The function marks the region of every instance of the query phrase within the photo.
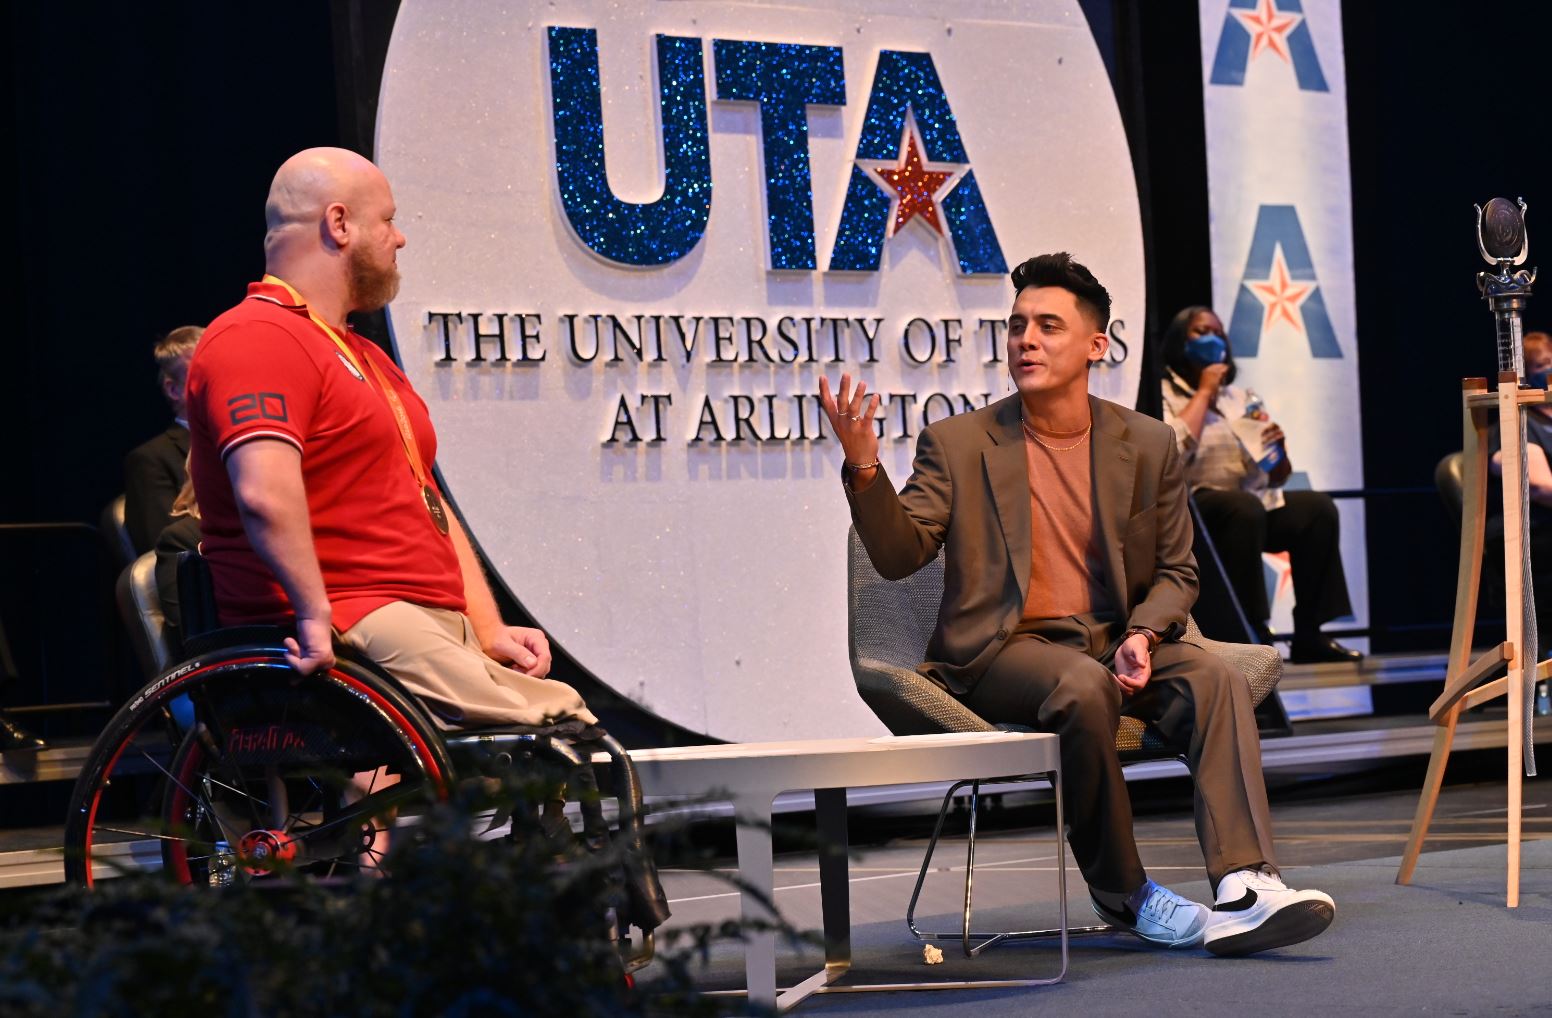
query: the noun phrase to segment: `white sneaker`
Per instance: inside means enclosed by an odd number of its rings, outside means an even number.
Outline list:
[[[1215,905],[1207,921],[1204,939],[1205,948],[1214,955],[1241,956],[1303,942],[1323,932],[1334,920],[1335,906],[1331,896],[1316,890],[1291,890],[1279,878],[1263,871],[1246,869],[1229,874],[1220,882]]]
[[[1171,948],[1196,946],[1200,944],[1210,912],[1205,906],[1180,896],[1150,879],[1139,891],[1134,893],[1123,906],[1125,912],[1117,912],[1091,898],[1094,910],[1100,918],[1151,943]]]

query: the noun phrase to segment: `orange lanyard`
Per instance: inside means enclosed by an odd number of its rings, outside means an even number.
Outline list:
[[[407,411],[393,386],[369,355],[365,361],[395,418],[404,449],[428,510],[443,535],[448,532],[445,514],[439,498],[427,479],[427,471]],[[298,292],[285,281],[274,275],[266,274],[261,281],[284,288],[298,307],[306,307],[308,317],[331,339],[341,353],[364,380],[365,376],[360,359],[355,352],[334,329],[307,306]]]

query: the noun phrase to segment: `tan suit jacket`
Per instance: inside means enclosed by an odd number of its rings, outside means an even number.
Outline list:
[[[938,421],[921,432],[912,475],[898,494],[883,469],[862,493],[846,488],[856,529],[876,569],[887,579],[901,579],[930,562],[945,547],[945,588],[937,623],[920,672],[959,695],[974,686],[1020,621],[1026,599],[1031,562],[1031,501],[1019,399],[1016,393],[985,408]],[[1173,429],[1158,420],[1091,396],[1093,505],[1099,520],[1107,559],[1106,584],[1129,625],[1144,626],[1174,640],[1180,633],[1199,589],[1186,492]]]

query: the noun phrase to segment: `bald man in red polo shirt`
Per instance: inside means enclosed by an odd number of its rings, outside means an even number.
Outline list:
[[[446,728],[596,720],[571,686],[546,678],[552,655],[542,631],[503,623],[477,556],[432,476],[437,441],[427,408],[391,359],[347,326],[347,313],[382,308],[398,293],[397,252],[407,242],[394,223],[395,205],[387,179],[369,160],[349,151],[323,148],[303,151],[285,162],[275,176],[266,206],[265,274],[243,301],[211,323],[195,353],[187,378],[192,477],[202,514],[202,551],[210,565],[223,624],[294,622],[297,636],[286,640],[288,662],[304,675],[334,664],[332,635],[382,666],[423,702]]]

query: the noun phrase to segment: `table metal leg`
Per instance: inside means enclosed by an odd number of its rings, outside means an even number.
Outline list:
[[[772,911],[774,883],[772,837],[771,831],[772,797],[765,795],[754,799],[739,799],[736,803],[736,840],[741,888],[741,914],[745,929],[746,982],[750,1002],[756,1005],[774,1008],[777,1002],[775,961],[776,933],[773,924],[776,918]]]
[[[1060,772],[1048,772],[1055,793],[1059,907],[1061,945],[1061,970],[1055,977],[1040,979],[957,981],[854,985],[833,983],[851,968],[849,897],[849,843],[845,788],[816,789],[815,809],[818,831],[821,898],[826,954],[826,968],[778,995],[776,984],[776,916],[774,910],[774,863],[771,825],[773,794],[760,793],[735,799],[736,835],[745,945],[746,992],[752,1005],[785,1012],[814,993],[1041,987],[1062,981],[1068,971],[1070,927],[1065,879],[1065,829]],[[999,934],[995,939],[1011,939],[1042,935],[1034,933]],[[714,995],[736,994],[741,991],[710,991]],[[966,908],[971,904],[967,887]]]
[[[845,973],[851,965],[849,897],[849,837],[847,821],[847,794],[844,788],[815,790],[815,801],[818,835],[820,882],[827,970],[832,980]]]
[[[819,789],[814,794],[818,829],[820,878],[826,957],[825,969],[778,995],[776,984],[776,940],[774,904],[774,865],[771,826],[772,796],[765,795],[736,801],[738,862],[741,884],[741,911],[744,924],[746,983],[750,1003],[785,1011],[847,972],[851,961],[849,903],[849,847],[845,789]]]
[[[814,993],[823,991],[850,969],[849,872],[846,789],[815,789],[815,809],[818,832],[818,850],[826,961],[823,969],[777,996],[777,1009],[782,1012],[789,1010]]]

